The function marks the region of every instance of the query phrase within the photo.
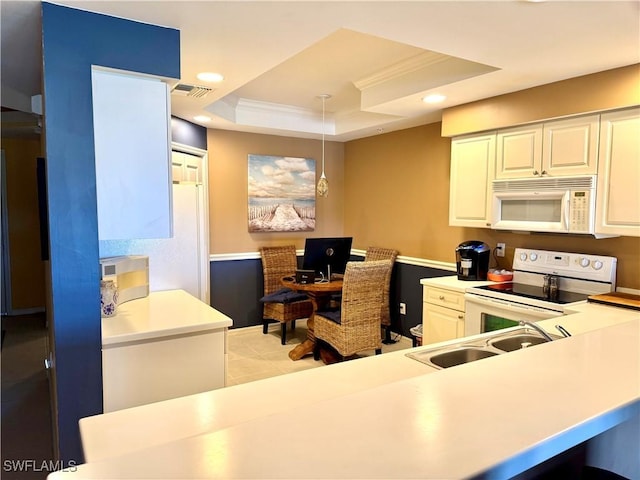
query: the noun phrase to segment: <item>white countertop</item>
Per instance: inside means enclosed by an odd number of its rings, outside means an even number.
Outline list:
[[[537,324],[552,334],[560,335],[559,331],[555,329],[555,325],[561,324],[571,335],[575,335],[619,324],[628,321],[636,320],[640,323],[640,311],[633,310],[628,308],[616,307],[587,302],[574,304],[564,309],[565,316],[539,321]]]
[[[423,286],[430,286],[442,288],[464,293],[467,288],[483,286],[491,284],[499,283],[501,282],[485,281],[467,281],[459,280],[456,274],[452,276],[448,276],[428,278],[421,279],[420,282]]]
[[[85,461],[92,462],[184,438],[218,430],[264,416],[289,411],[294,407],[308,405],[386,384],[401,379],[415,377],[436,370],[406,357],[407,350],[403,350],[307,370],[156,403],[81,419],[80,424]]]
[[[117,447],[102,459],[78,466],[76,472],[55,472],[49,479],[92,478],[462,478],[490,470],[498,478],[508,478],[639,413],[640,402],[640,313],[597,305],[581,305],[579,313],[563,318],[562,324],[575,336],[440,371],[405,357],[405,352],[431,348],[426,346],[260,381],[81,420],[83,439],[90,429],[105,441],[104,449],[94,443],[96,452],[108,450],[108,442],[138,444],[119,451]],[[617,325],[595,329],[598,320]]]
[[[203,331],[228,327],[233,323],[230,318],[183,290],[172,290],[152,292],[146,297],[130,301],[118,306],[117,315],[102,319],[102,344],[104,348],[126,342],[130,342]]]

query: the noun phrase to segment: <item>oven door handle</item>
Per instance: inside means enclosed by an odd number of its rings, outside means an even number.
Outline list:
[[[489,307],[496,307],[513,312],[520,312],[543,319],[550,318],[556,316],[562,316],[563,313],[551,310],[549,310],[533,306],[529,306],[498,299],[483,297],[470,293],[465,293],[465,301]]]

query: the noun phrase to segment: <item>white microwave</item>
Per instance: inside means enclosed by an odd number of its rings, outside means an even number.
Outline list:
[[[491,224],[493,229],[520,231],[585,234],[594,234],[596,191],[597,179],[595,175],[575,177],[546,177],[530,179],[494,180],[493,185],[492,220]]]

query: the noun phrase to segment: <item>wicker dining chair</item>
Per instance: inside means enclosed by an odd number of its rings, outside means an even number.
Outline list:
[[[296,249],[294,245],[283,246],[259,247],[262,262],[264,283],[264,296],[261,300],[263,307],[263,333],[267,335],[269,323],[276,321],[281,323],[281,344],[286,345],[286,337],[287,323],[291,322],[291,331],[295,330],[295,320],[309,317],[313,311],[313,305],[306,295],[295,292],[283,287],[281,281],[284,276],[295,276],[297,265]]]
[[[383,295],[381,318],[381,325],[384,327],[391,327],[390,304],[390,288],[393,265],[398,255],[398,251],[391,249],[373,246],[369,246],[365,253],[365,261],[392,260],[388,270]]]
[[[342,301],[339,309],[328,311],[316,311],[314,318],[314,330],[316,341],[313,357],[317,360],[320,356],[320,349],[323,342],[329,344],[344,358],[362,351],[374,349],[376,354],[381,354],[381,343],[380,328],[384,286],[391,261],[386,260],[362,262],[348,262],[343,279]]]

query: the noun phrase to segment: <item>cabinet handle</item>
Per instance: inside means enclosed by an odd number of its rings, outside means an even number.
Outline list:
[[[464,317],[461,313],[459,316],[458,314],[458,319],[462,320]]]
[[[445,296],[441,295],[439,296],[439,300],[445,300]]]
[[[534,176],[538,176],[539,174],[540,173],[536,170],[534,170],[533,174]]]
[[[546,170],[542,170],[541,175],[547,175],[547,174]]]

